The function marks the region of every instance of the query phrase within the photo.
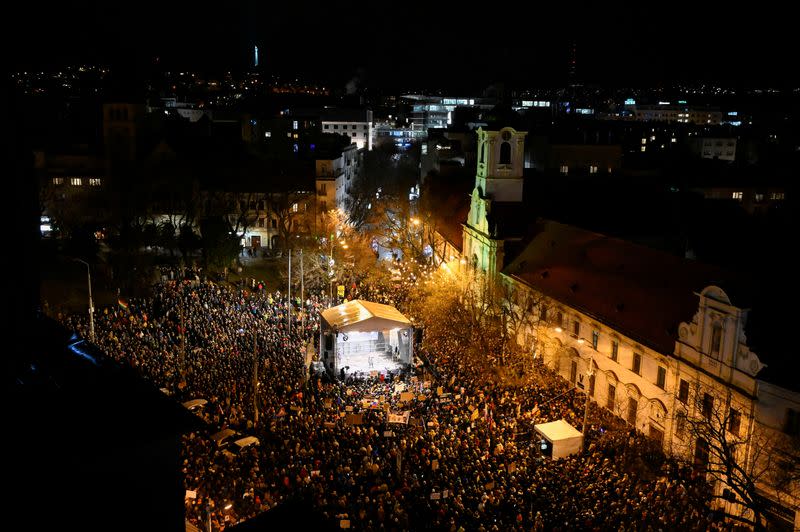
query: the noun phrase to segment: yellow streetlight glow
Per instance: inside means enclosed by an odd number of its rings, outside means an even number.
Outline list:
[[[555,327],[555,332],[560,333],[562,332],[562,328],[560,327]]]

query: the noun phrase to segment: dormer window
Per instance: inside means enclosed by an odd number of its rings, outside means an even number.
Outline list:
[[[502,142],[500,146],[500,157],[499,164],[504,165],[511,165],[511,146],[509,142]],[[509,132],[504,132],[504,137],[507,133]]]
[[[715,323],[712,328],[711,355],[715,357],[715,358],[719,358],[720,354],[722,334],[722,325],[719,323]]]

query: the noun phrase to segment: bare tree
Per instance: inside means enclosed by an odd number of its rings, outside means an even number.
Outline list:
[[[769,511],[769,502],[762,494],[765,487],[785,504],[793,505],[796,500],[791,494],[797,490],[797,483],[800,476],[800,453],[797,438],[789,438],[752,420],[746,401],[738,401],[732,396],[721,396],[712,390],[702,391],[697,388],[690,398],[691,412],[682,413],[676,423],[686,445],[677,450],[711,481],[721,486],[721,493],[715,494],[716,498],[726,500],[734,504],[725,506],[728,517],[759,529],[764,529]]]

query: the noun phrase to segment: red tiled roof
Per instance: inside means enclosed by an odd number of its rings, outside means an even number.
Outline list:
[[[555,222],[544,220],[538,222],[525,249],[502,272],[517,278],[546,295],[586,314],[640,343],[665,354],[673,354],[679,322],[689,322],[698,309],[699,300],[695,293],[712,284],[728,290],[735,279],[733,275],[716,267],[676,257],[660,251]]]

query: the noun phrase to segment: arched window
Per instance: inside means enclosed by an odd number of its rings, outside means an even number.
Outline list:
[[[503,142],[500,147],[500,157],[499,164],[511,164],[511,146],[509,142]]]
[[[477,254],[473,254],[472,259],[472,268],[475,270],[477,270],[478,266],[478,259]]]

